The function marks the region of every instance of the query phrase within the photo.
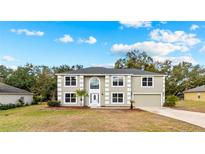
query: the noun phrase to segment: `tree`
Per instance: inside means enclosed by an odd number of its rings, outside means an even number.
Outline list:
[[[3,65],[0,65],[0,82],[5,82],[6,78],[14,71],[11,69],[10,69]]]
[[[155,67],[155,64],[152,58],[146,54],[146,52],[139,50],[134,50],[132,51],[127,53],[125,57],[126,58],[121,58],[116,61],[115,64],[115,68],[133,68],[140,69],[144,68],[146,71],[150,71],[154,72],[157,71]]]
[[[81,105],[82,103],[82,101],[83,97],[87,97],[88,95],[87,91],[84,89],[82,90],[78,89],[80,90],[76,90],[76,94],[79,98],[80,96]],[[85,104],[82,105],[85,106]],[[83,103],[84,103],[84,102],[83,101]]]
[[[18,69],[14,71],[10,74],[9,74],[5,80],[6,83],[13,86],[23,89],[30,91],[31,91],[32,87],[34,84],[35,77],[34,66],[31,64],[26,64],[25,66],[21,66],[17,68]]]
[[[190,63],[186,62],[182,62],[178,64],[174,64],[171,60],[167,60],[163,62],[155,61],[143,51],[138,50],[134,50],[127,53],[124,58],[121,58],[117,60],[115,64],[115,68],[133,68],[140,69],[144,68],[144,70],[154,72],[161,73],[166,75],[165,83],[166,85],[166,89],[165,90],[166,96],[171,95],[179,95],[183,94],[183,91],[198,86],[204,85],[205,83],[205,68],[202,66],[198,65],[194,65]]]
[[[37,70],[38,70],[35,76],[35,80],[34,84],[32,88],[32,91],[36,97],[39,97],[42,101],[55,100],[56,95],[56,91],[57,83],[56,78],[52,70],[47,66],[38,66]]]

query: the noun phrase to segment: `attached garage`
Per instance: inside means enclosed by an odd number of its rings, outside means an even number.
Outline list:
[[[162,103],[162,98],[161,94],[148,94],[144,93],[146,94],[134,94],[135,107],[158,107],[162,106],[161,103],[162,105],[161,101]]]

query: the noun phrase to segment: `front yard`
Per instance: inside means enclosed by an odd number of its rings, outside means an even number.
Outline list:
[[[201,112],[205,113],[205,102],[199,101],[178,101],[176,104],[175,109],[187,110],[188,111]]]
[[[138,110],[126,110],[94,109],[64,108],[49,108],[45,105],[36,105],[30,106],[17,108],[4,111],[0,110],[0,131],[56,131],[101,131],[99,132],[106,131],[205,131],[205,129],[183,122],[169,118],[146,112]]]

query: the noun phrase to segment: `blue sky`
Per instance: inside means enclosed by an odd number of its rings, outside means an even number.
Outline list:
[[[112,66],[117,59],[121,57],[127,52],[133,49],[141,49],[147,51],[148,55],[152,56],[156,60],[162,61],[166,59],[170,59],[177,63],[183,60],[198,64],[205,65],[205,22],[138,22],[140,21],[133,22],[119,21],[107,22],[99,22],[94,22],[0,22],[0,63],[12,68],[28,63],[32,63],[36,65],[41,65],[58,66],[64,64],[72,65],[81,64],[85,66]]]

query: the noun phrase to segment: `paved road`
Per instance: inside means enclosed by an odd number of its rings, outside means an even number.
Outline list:
[[[172,109],[164,107],[141,107],[140,109],[150,112],[154,113],[168,117],[183,121],[205,128],[205,113],[194,112],[181,110]]]

